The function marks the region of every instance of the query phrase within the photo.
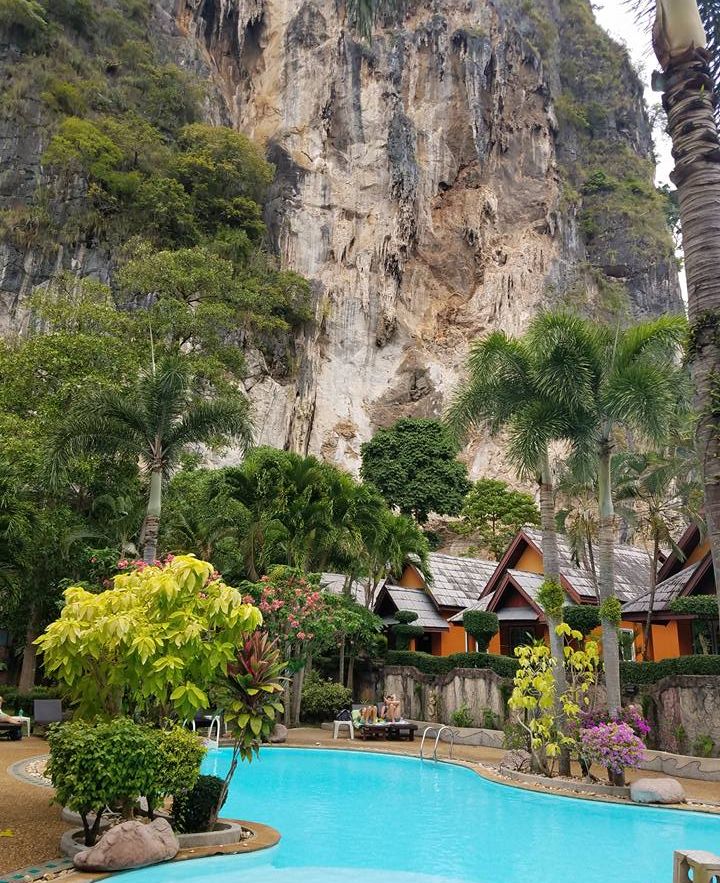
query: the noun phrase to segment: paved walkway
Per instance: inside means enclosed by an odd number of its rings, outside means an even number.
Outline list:
[[[59,807],[50,803],[52,790],[22,781],[9,774],[8,768],[20,760],[47,753],[47,743],[38,737],[33,737],[17,742],[0,741],[0,876],[16,870],[52,860],[58,856],[60,836],[67,826],[61,821]],[[290,731],[288,746],[321,747],[419,755],[420,739],[411,742],[363,741],[356,739],[351,742],[345,738],[333,741],[332,732],[318,728],[301,728]],[[505,752],[501,750],[456,744],[454,756],[469,763],[496,764]],[[720,803],[720,784],[681,779],[690,800]],[[643,776],[658,775],[651,772],[631,773],[627,776],[630,780]],[[439,757],[447,756],[448,746],[442,743],[439,750]]]

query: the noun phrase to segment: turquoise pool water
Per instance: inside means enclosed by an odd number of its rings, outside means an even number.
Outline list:
[[[263,749],[259,761],[239,767],[223,814],[267,823],[281,831],[282,841],[274,849],[245,856],[227,856],[156,867],[123,875],[123,883],[191,883],[215,879],[228,883],[519,883],[672,883],[672,853],[676,847],[720,851],[720,817],[678,811],[630,807],[542,795],[488,782],[467,768],[403,757],[329,750],[278,749]],[[204,763],[204,772],[223,775],[228,765],[229,750],[210,751]]]

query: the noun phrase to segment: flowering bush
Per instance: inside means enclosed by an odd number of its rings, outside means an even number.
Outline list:
[[[630,705],[622,708],[615,720],[627,724],[640,739],[644,741],[649,735],[651,731],[650,725],[643,715],[641,709],[634,705]],[[608,709],[600,709],[581,713],[580,726],[584,728],[591,728],[602,723],[608,723],[612,721]]]
[[[635,767],[643,760],[645,747],[644,743],[635,733],[629,724],[622,721],[610,721],[581,729],[580,736],[581,752],[588,761],[598,763],[617,775],[621,775],[626,767]]]
[[[324,601],[317,582],[313,582],[300,572],[289,568],[278,568],[269,575],[262,577],[259,583],[244,585],[247,593],[243,600],[249,604],[256,604],[263,615],[264,628],[286,648],[312,641],[324,611]],[[290,655],[286,650],[286,658]]]

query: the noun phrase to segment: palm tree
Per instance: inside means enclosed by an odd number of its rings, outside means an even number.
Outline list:
[[[594,465],[597,477],[598,499],[598,589],[603,637],[603,654],[609,710],[614,717],[621,706],[618,633],[619,605],[614,592],[615,517],[612,493],[612,460],[621,432],[632,433],[639,439],[658,444],[665,441],[677,416],[679,397],[685,385],[678,352],[688,333],[685,317],[666,317],[638,324],[624,330],[590,322],[562,312],[542,314],[532,323],[528,337],[538,356],[538,386],[547,396],[557,389],[557,367],[570,351],[583,369],[575,377],[574,437],[583,441],[577,445],[576,461]]]
[[[702,492],[697,475],[696,460],[688,445],[680,442],[659,453],[633,453],[621,454],[616,457],[615,500],[631,529],[649,542],[651,563],[649,602],[643,637],[643,655],[645,660],[652,658],[652,621],[661,549],[671,547],[681,560],[685,556],[674,540],[689,520],[699,522]]]
[[[720,422],[720,280],[717,269],[720,264],[720,142],[716,123],[714,77],[720,67],[720,8],[715,0],[656,0],[653,48],[662,68],[661,86],[675,163],[671,179],[677,188],[688,294],[688,309],[691,326],[690,362],[695,394],[695,408],[699,416],[695,446],[702,465],[706,522],[711,547],[720,616]],[[635,4],[641,9],[647,8],[646,0]],[[708,42],[703,24],[711,38]]]
[[[149,495],[143,527],[143,559],[150,564],[155,560],[162,505],[163,480],[177,467],[183,452],[191,445],[206,444],[233,439],[244,449],[251,443],[251,428],[247,402],[241,395],[208,400],[199,395],[193,373],[183,356],[167,356],[142,373],[130,391],[102,390],[90,394],[70,414],[54,445],[53,471],[66,467],[72,458],[84,453],[93,452],[114,456],[123,455],[137,459],[143,472],[150,474]]]
[[[583,441],[583,436],[576,436],[576,384],[587,372],[587,367],[570,348],[564,353],[554,352],[552,361],[543,362],[544,352],[533,345],[532,339],[513,339],[500,332],[494,332],[472,347],[467,365],[468,377],[457,389],[445,419],[456,432],[463,433],[471,426],[488,429],[492,435],[507,433],[509,459],[519,475],[534,475],[539,483],[544,578],[546,584],[560,586],[561,580],[554,502],[553,476],[549,451],[552,441],[565,440],[575,445]],[[554,673],[557,701],[557,715],[561,716],[559,698],[567,688],[563,645],[555,630],[562,620],[561,605],[545,609],[552,653],[555,660]],[[569,760],[566,755],[561,761],[561,773],[569,774]],[[550,388],[539,384],[540,377],[547,380],[551,375],[554,381]]]
[[[379,587],[382,581],[391,575],[399,576],[405,564],[409,559],[420,571],[426,580],[431,580],[428,561],[429,549],[427,539],[415,521],[410,516],[398,515],[385,508],[378,524],[369,531],[364,533],[364,546],[360,563],[361,572],[366,578],[364,598],[367,609],[373,609]]]

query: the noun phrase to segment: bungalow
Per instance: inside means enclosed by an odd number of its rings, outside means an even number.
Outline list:
[[[702,595],[715,595],[715,581],[710,546],[696,525],[690,525],[678,542],[678,549],[671,553],[660,569],[652,607],[650,646],[645,649],[643,634],[652,595],[649,589],[623,604],[623,619],[632,623],[635,631],[635,642],[638,654],[644,659],[656,661],[691,654],[720,653],[719,624],[717,618],[702,618],[689,613],[674,612],[672,608],[676,599]]]
[[[520,530],[490,577],[480,598],[467,609],[484,609],[497,614],[500,626],[499,631],[489,644],[489,652],[512,656],[516,647],[534,639],[547,639],[547,626],[544,612],[537,600],[538,592],[543,581],[543,561],[540,529],[527,526]],[[578,561],[565,537],[559,535],[558,539],[561,581],[570,603],[581,605],[598,605],[598,594],[592,563],[597,560],[597,550],[591,549],[587,561]],[[640,548],[618,544],[615,548],[615,581],[617,597],[623,602],[631,601],[644,591],[650,581],[651,562],[647,553]],[[626,637],[623,647],[628,657],[633,659],[634,623],[623,621],[620,625]],[[451,617],[450,624],[461,625],[465,609]]]
[[[439,655],[447,655],[468,650],[468,639],[461,622],[450,622],[452,617],[478,599],[497,566],[497,562],[478,559],[429,553],[429,569],[433,579],[427,582],[419,568],[412,562],[407,562],[396,584],[385,583],[379,593],[373,610],[388,623],[392,623],[398,610],[412,610],[418,617],[414,624],[422,626],[424,634],[414,642],[413,649]]]

